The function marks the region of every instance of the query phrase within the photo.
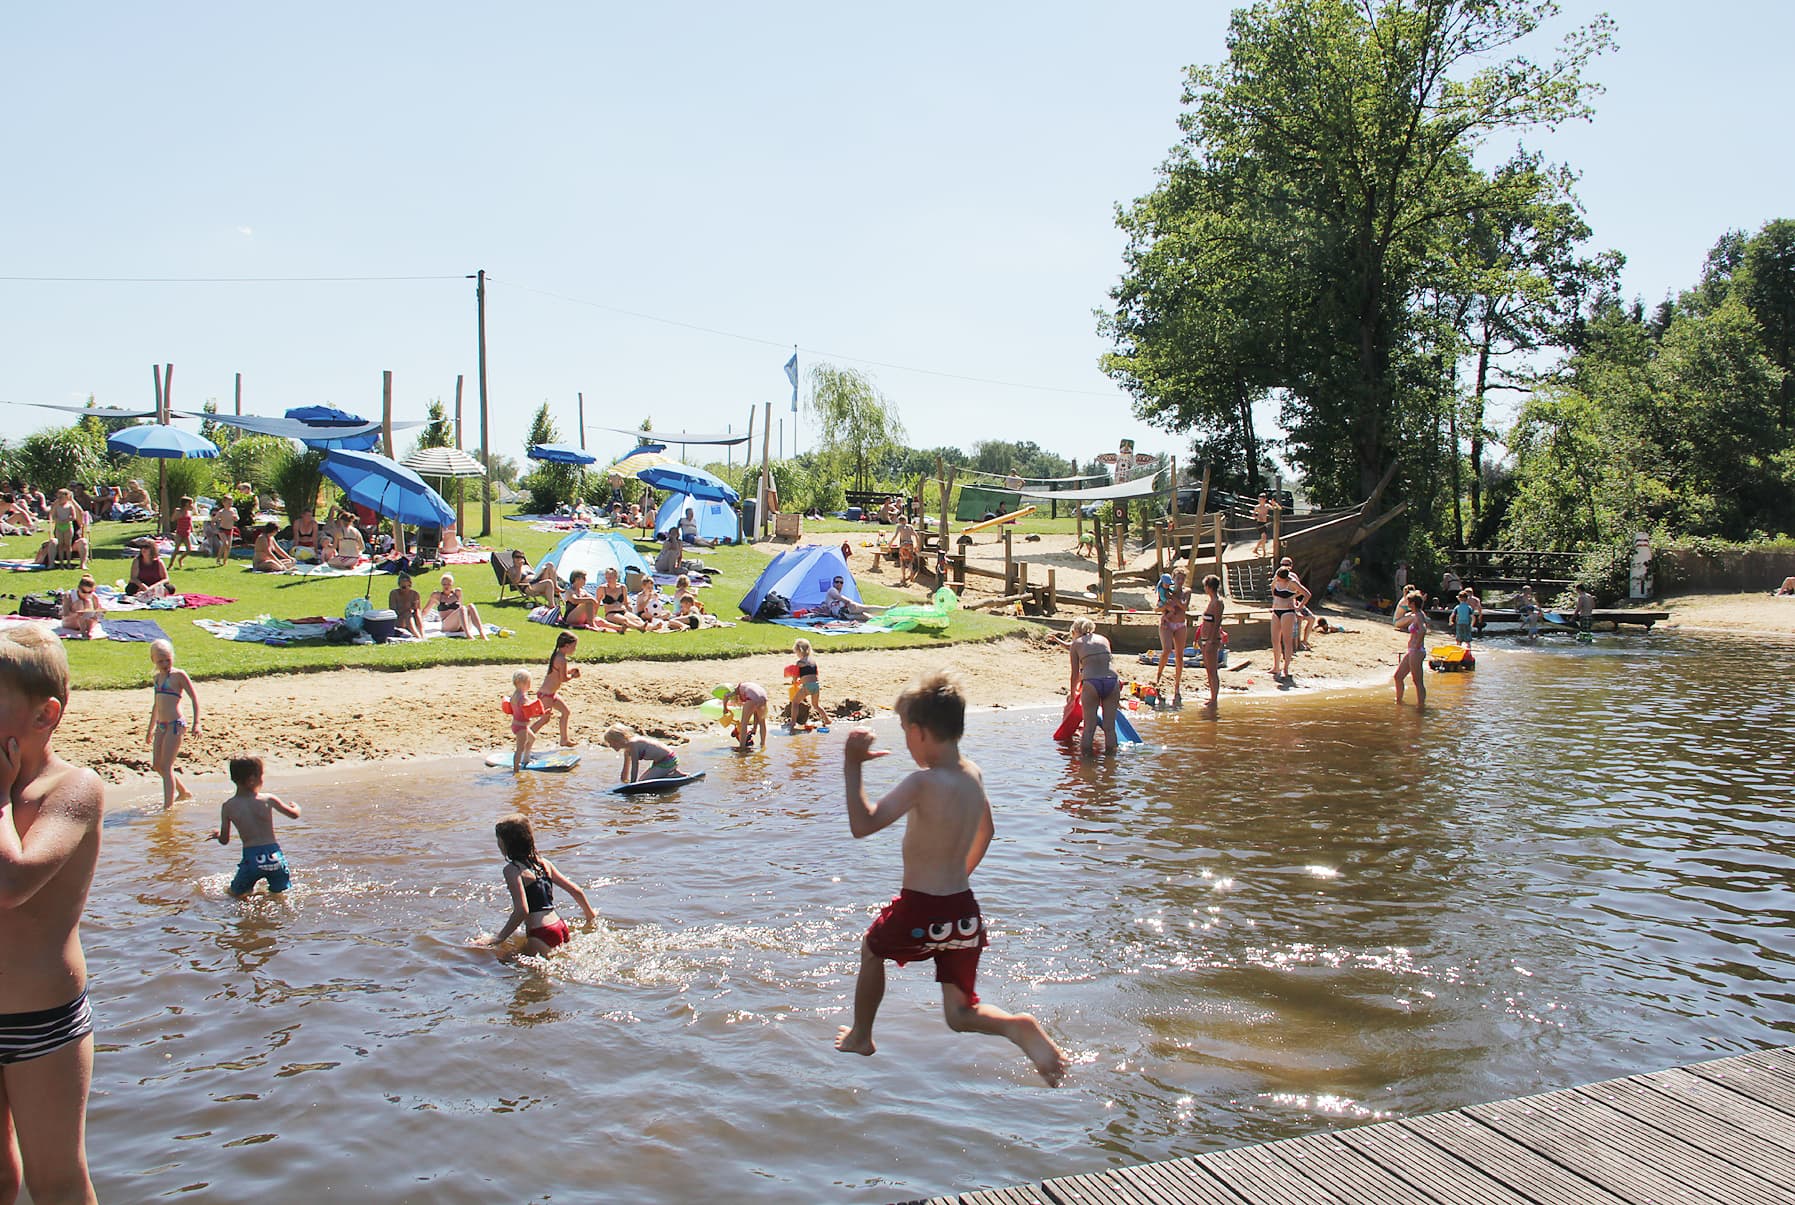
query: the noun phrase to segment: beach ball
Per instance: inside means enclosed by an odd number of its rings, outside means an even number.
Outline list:
[[[714,722],[722,720],[724,712],[724,705],[720,699],[710,699],[701,704],[698,709],[701,715]]]

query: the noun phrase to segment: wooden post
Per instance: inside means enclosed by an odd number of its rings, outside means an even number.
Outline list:
[[[766,512],[767,508],[767,493],[770,483],[768,479],[769,469],[769,441],[771,429],[771,403],[764,402],[761,483],[760,501],[757,505],[757,523],[763,539],[769,527],[769,517]]]
[[[239,372],[235,374],[234,397],[234,407],[236,416],[241,416],[242,412],[241,408],[242,390],[242,374]]]
[[[1075,552],[1083,548],[1083,511],[1082,507],[1074,506],[1076,530],[1076,537]]]
[[[942,492],[941,547],[945,550],[951,548],[951,516],[950,503],[952,486],[957,471],[955,466],[948,465],[942,480]]]
[[[1017,562],[1016,584],[1010,593],[1028,595],[1029,591],[1028,578],[1029,565],[1027,561]]]
[[[1046,580],[1043,613],[1051,616],[1057,612],[1056,591],[1056,569],[1052,566],[1048,566],[1046,573]]]
[[[1013,558],[1012,529],[1010,525],[1005,525],[1002,529],[1002,538],[1004,549],[1004,594],[1010,594],[1015,593],[1015,570]]]
[[[751,466],[753,461],[752,450],[752,439],[754,423],[754,408],[751,403],[749,416],[745,430],[748,438],[744,446],[744,466]]]
[[[394,452],[392,434],[392,372],[384,369],[382,391],[382,441],[383,455],[390,460],[394,458]],[[405,556],[403,526],[396,517],[392,522],[395,551],[396,556]]]
[[[455,448],[460,451],[463,447],[463,410],[462,406],[464,375],[459,373],[456,380],[454,414]],[[458,536],[465,528],[465,482],[457,481],[457,498],[456,531]],[[479,482],[484,497],[487,483],[483,477]]]
[[[1277,563],[1281,558],[1281,508],[1273,507],[1271,516],[1272,538],[1272,548],[1271,555],[1274,571]]]
[[[477,272],[478,352],[478,380],[480,411],[480,458],[489,475],[491,470],[487,364],[485,322],[485,308],[484,269]],[[491,532],[491,490],[482,488],[482,537]]]
[[[966,580],[965,567],[965,553],[956,551],[950,558],[952,580],[955,587],[963,589]]]
[[[1155,577],[1161,576],[1165,571],[1164,563],[1166,536],[1165,524],[1161,523],[1155,529]],[[1176,516],[1174,512],[1171,521],[1176,523]]]
[[[583,452],[586,448],[584,419],[583,412],[583,392],[576,392],[579,430],[579,447]]]
[[[1214,548],[1215,564],[1214,573],[1221,578],[1226,592],[1226,576],[1224,571],[1223,548],[1223,515],[1218,511],[1214,517]]]
[[[1122,568],[1125,562],[1128,525],[1128,500],[1122,499],[1118,503],[1115,513],[1116,525],[1116,568]]]
[[[1189,558],[1194,573],[1194,565],[1201,536],[1201,530],[1206,512],[1207,495],[1209,491],[1211,468],[1209,463],[1205,461],[1201,482]]]

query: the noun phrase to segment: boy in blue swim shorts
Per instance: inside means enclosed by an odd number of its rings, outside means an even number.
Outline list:
[[[236,826],[243,845],[242,859],[229,889],[232,897],[243,898],[252,893],[257,883],[265,878],[270,894],[282,893],[290,887],[290,873],[286,859],[275,838],[273,812],[278,811],[294,820],[300,817],[300,807],[262,793],[264,767],[260,757],[240,756],[229,759],[229,772],[237,791],[222,805],[220,827],[214,838],[221,844],[229,844],[231,825]]]

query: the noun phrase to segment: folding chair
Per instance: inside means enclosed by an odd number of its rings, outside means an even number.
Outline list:
[[[505,600],[506,592],[513,589],[512,582],[513,556],[509,550],[503,551],[496,550],[490,553],[489,562],[499,585],[499,595],[496,601],[501,603]]]

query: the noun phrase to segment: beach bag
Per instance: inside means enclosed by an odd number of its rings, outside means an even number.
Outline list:
[[[777,592],[769,592],[763,598],[754,617],[760,620],[774,620],[786,617],[791,614],[791,601]]]
[[[28,594],[21,597],[17,613],[21,616],[32,618],[60,618],[62,613],[62,591],[50,591],[42,594]]]
[[[360,599],[351,599],[345,608],[343,625],[353,634],[358,634],[362,631],[364,619],[368,613],[374,609],[370,601],[366,598]]]

